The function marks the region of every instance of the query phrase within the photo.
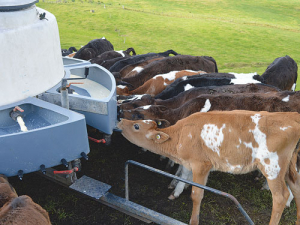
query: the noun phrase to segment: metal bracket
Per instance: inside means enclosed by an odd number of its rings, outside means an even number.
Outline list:
[[[77,191],[96,199],[98,199],[108,192],[107,191],[112,187],[109,185],[84,175],[79,179],[78,179],[71,185],[68,187],[70,188]]]

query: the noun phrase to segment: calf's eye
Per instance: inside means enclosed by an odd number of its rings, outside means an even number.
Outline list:
[[[134,128],[137,130],[139,130],[139,125],[138,124],[134,124]]]

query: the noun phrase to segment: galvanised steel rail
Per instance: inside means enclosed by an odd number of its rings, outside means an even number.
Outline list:
[[[132,160],[128,160],[125,164],[125,197],[129,202],[129,190],[128,171],[128,165],[131,164],[136,166],[141,167],[149,171],[157,173],[170,178],[178,180],[183,182],[197,187],[214,193],[219,195],[224,196],[232,200],[236,205],[239,210],[243,215],[247,221],[250,225],[254,225],[254,223],[249,216],[235,197],[227,193],[196,183],[179,177],[154,168],[137,162]]]
[[[128,215],[138,219],[148,224],[153,222],[157,224],[164,225],[187,225],[187,224],[162,214],[130,201],[128,201],[124,198],[120,197],[108,192],[110,186],[97,180],[95,180],[84,175],[73,183],[71,180],[66,177],[66,174],[54,174],[53,171],[56,171],[52,168],[47,168],[45,174],[40,171],[36,172],[37,174],[42,176],[61,185],[83,195],[93,200],[117,210]],[[77,186],[76,188],[72,187],[75,183]]]

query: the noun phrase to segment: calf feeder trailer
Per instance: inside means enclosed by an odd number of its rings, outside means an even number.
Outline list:
[[[77,179],[76,172],[80,167],[80,158],[88,159],[89,147],[86,123],[107,135],[111,135],[116,127],[117,114],[116,84],[112,74],[104,68],[84,60],[62,57],[57,23],[54,15],[34,5],[39,0],[5,0],[0,2],[0,42],[1,52],[0,57],[1,65],[0,69],[1,77],[0,88],[1,92],[0,99],[0,172],[8,177],[17,176],[22,179],[24,174],[34,172],[42,175],[49,179],[74,190],[115,209],[148,223],[154,222],[160,224],[185,224],[176,220],[129,201],[128,188],[128,164],[133,164],[155,172],[159,171],[145,165],[131,161],[126,163],[126,199],[114,195],[108,192],[111,186],[86,176]],[[193,185],[198,185],[161,171],[162,175],[180,180]],[[56,171],[52,167],[63,164],[69,169],[64,171]],[[237,205],[249,223],[253,224],[236,200],[230,197]],[[229,197],[229,195],[222,192],[224,196]],[[212,191],[204,186],[205,190]]]

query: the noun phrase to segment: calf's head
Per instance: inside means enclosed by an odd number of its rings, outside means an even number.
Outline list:
[[[122,135],[131,142],[139,146],[150,149],[150,146],[163,143],[169,139],[169,135],[161,131],[157,128],[157,124],[155,121],[149,120],[142,120],[134,121],[123,119],[118,124],[118,128],[122,130]]]

